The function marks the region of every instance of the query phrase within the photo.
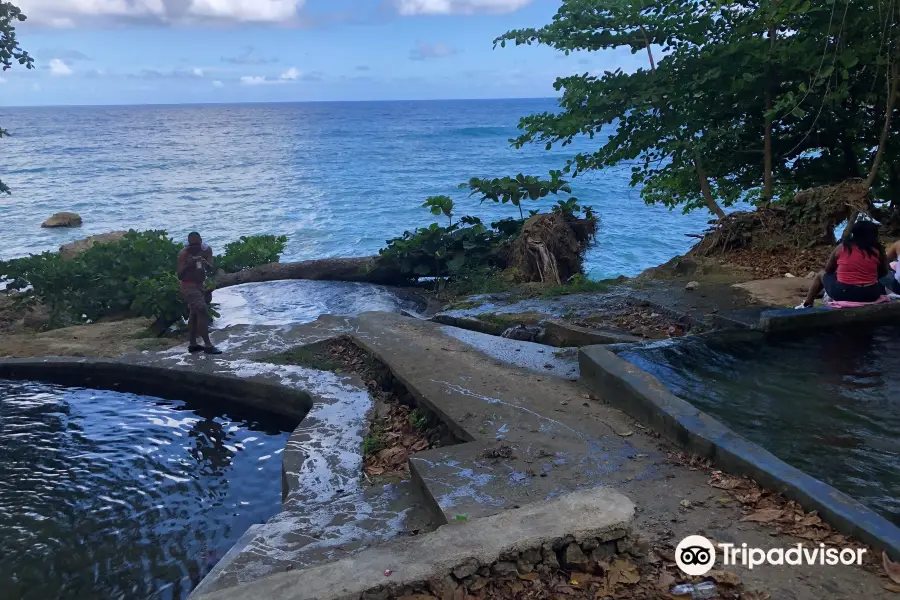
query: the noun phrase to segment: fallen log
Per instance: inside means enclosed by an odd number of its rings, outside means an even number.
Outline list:
[[[271,263],[233,273],[221,273],[216,276],[214,280],[217,289],[241,284],[296,279],[360,282],[388,285],[401,285],[409,282],[409,278],[398,271],[381,266],[377,257],[370,257],[321,259],[297,262]]]

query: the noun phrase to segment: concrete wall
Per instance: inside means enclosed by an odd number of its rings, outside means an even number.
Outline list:
[[[231,405],[237,408],[244,407],[290,417],[300,422],[312,408],[312,399],[308,394],[283,386],[251,379],[243,379],[227,375],[212,374],[191,369],[141,365],[102,359],[72,358],[42,358],[38,359],[0,359],[0,378],[41,381],[72,386],[111,390],[159,397],[174,400],[187,400],[208,403],[226,408]]]
[[[767,332],[792,331],[806,329],[826,329],[849,324],[862,323],[896,322],[900,316],[900,301],[854,308],[834,309],[825,307],[821,307],[798,310],[788,309],[767,311],[761,314],[759,328]]]
[[[535,503],[480,519],[444,526],[433,532],[380,545],[337,561],[300,570],[274,574],[244,585],[229,588],[198,597],[207,600],[381,600],[431,592],[441,598],[462,598],[486,578],[521,573],[548,573],[559,568],[560,563],[586,571],[597,569],[600,563],[616,553],[640,551],[641,541],[628,537],[635,507],[627,497],[607,488],[572,493],[550,501]]]
[[[797,502],[808,510],[815,510],[837,530],[900,558],[900,529],[886,519],[847,495],[785,463],[761,447],[739,436],[721,423],[684,400],[670,393],[659,380],[601,346],[591,346],[580,349],[579,358],[582,382],[603,399],[639,421],[650,426],[670,440],[692,453],[713,460],[718,467],[729,473],[749,476],[763,487],[776,491]]]

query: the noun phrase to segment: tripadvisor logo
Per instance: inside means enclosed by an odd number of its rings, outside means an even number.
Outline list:
[[[766,550],[759,548],[750,548],[746,543],[740,544],[720,543],[716,546],[706,537],[693,535],[685,538],[677,545],[675,553],[675,561],[680,570],[690,576],[701,576],[709,572],[716,562],[717,548],[721,551],[722,566],[742,565],[750,569],[763,565],[788,565],[792,566],[807,565],[835,566],[839,564],[846,565],[862,565],[866,549],[860,548],[832,548],[820,543],[818,547],[805,547],[801,544],[787,548],[773,548]]]

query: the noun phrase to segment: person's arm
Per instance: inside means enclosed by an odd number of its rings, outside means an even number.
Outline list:
[[[886,255],[888,262],[896,261],[898,259],[898,255],[900,255],[900,240],[892,244],[887,248]]]
[[[208,266],[209,266],[210,270],[214,272],[215,270],[213,252],[212,248],[208,246],[204,253],[204,257]]]
[[[890,265],[890,261],[886,252],[879,246],[879,254],[881,259],[879,264],[878,271],[878,275],[879,279],[885,276],[891,272]]]
[[[177,262],[177,275],[178,279],[183,281],[187,273],[192,267],[191,263],[188,260],[189,257],[186,249],[184,249],[179,252]]]
[[[837,259],[843,246],[840,243],[833,251],[827,260],[824,269],[826,273],[834,273],[837,269]]]

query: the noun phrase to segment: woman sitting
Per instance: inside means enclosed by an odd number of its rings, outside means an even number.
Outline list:
[[[816,276],[811,286],[805,301],[795,308],[807,308],[813,306],[814,300],[824,291],[831,300],[836,301],[864,303],[873,303],[887,292],[879,279],[889,273],[888,259],[884,248],[878,240],[878,226],[870,221],[859,221],[853,225],[850,236],[837,246],[826,262],[825,269]]]

